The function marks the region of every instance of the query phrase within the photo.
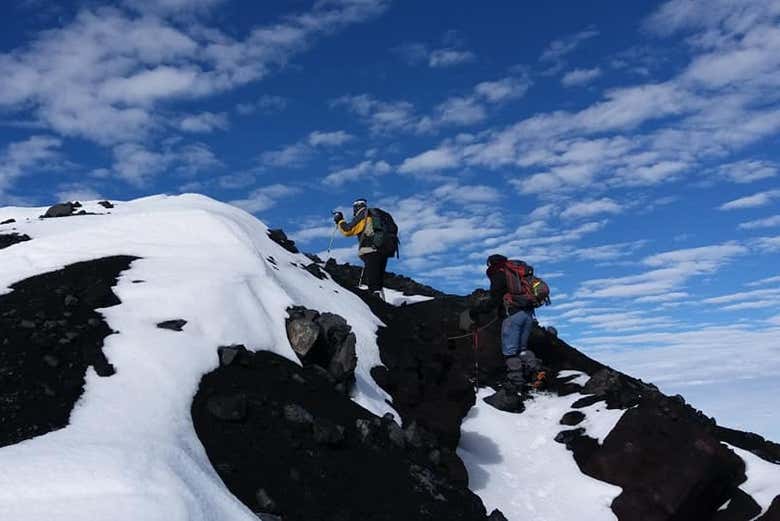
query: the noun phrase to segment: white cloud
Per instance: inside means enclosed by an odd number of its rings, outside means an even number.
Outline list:
[[[599,35],[599,32],[592,27],[577,33],[552,41],[540,56],[540,61],[545,62],[553,62],[558,61],[566,55],[572,52],[584,42]]]
[[[476,55],[469,50],[463,49],[456,32],[450,31],[445,34],[442,47],[437,47],[424,43],[411,43],[403,45],[394,49],[409,65],[418,65],[423,64],[433,68],[447,68],[471,62],[476,59]]]
[[[428,60],[428,65],[433,68],[444,68],[474,61],[476,57],[473,52],[455,49],[436,49],[430,52]]]
[[[742,291],[734,293],[712,297],[702,300],[702,303],[707,304],[733,304],[751,300],[762,299],[770,297],[780,298],[780,288],[770,288],[768,289],[762,289],[747,291]]]
[[[751,221],[745,222],[739,224],[739,228],[744,229],[750,229],[767,228],[776,227],[780,226],[780,214],[768,217]]]
[[[376,133],[395,131],[404,131],[416,133],[427,133],[436,131],[447,126],[467,126],[484,121],[487,117],[490,106],[502,103],[522,97],[531,85],[531,80],[525,75],[515,75],[492,81],[480,82],[467,93],[450,97],[435,106],[430,114],[425,115],[418,113],[413,105],[406,101],[383,101],[367,94],[343,96],[331,101],[332,107],[345,107],[358,116]]]
[[[602,75],[602,70],[598,67],[588,69],[583,69],[579,68],[568,72],[562,77],[561,82],[564,87],[568,87],[581,86],[590,83]]]
[[[137,10],[143,13],[165,14],[198,11],[204,11],[224,2],[224,0],[123,0],[123,4],[130,8]]]
[[[765,285],[767,284],[780,283],[780,275],[776,276],[772,276],[745,284],[750,287],[755,287]]]
[[[354,166],[335,171],[326,176],[323,181],[326,185],[335,186],[340,186],[346,183],[355,181],[370,175],[384,175],[388,173],[392,170],[391,166],[386,162],[381,160],[377,161],[366,160]]]
[[[753,160],[743,160],[722,165],[718,168],[718,172],[727,179],[737,183],[748,183],[776,176],[779,170],[777,164],[769,161]]]
[[[322,131],[315,131],[311,133],[308,138],[308,143],[312,146],[338,146],[354,139],[354,136],[342,130],[337,131],[326,132]]]
[[[276,184],[256,189],[249,194],[248,198],[230,201],[231,204],[240,208],[250,213],[259,213],[269,209],[276,205],[279,199],[289,197],[297,194],[301,191],[297,188],[279,184]]]
[[[0,194],[1,196],[16,178],[52,164],[60,159],[60,154],[59,150],[62,144],[60,139],[49,136],[40,135],[31,137],[24,141],[9,143],[0,156]]]
[[[452,201],[461,204],[481,204],[494,203],[501,199],[502,195],[496,188],[484,185],[460,185],[456,183],[448,183],[436,188],[433,192],[433,197],[443,200]]]
[[[627,298],[651,296],[672,292],[681,292],[685,284],[690,278],[711,273],[735,258],[748,252],[746,247],[733,243],[675,250],[653,255],[645,258],[641,263],[654,269],[635,275],[589,280],[582,283],[577,296],[596,298]]]
[[[281,111],[285,109],[288,103],[287,98],[271,95],[264,95],[254,102],[247,102],[236,104],[236,110],[240,115],[247,116],[259,112],[268,114]]]
[[[93,201],[103,199],[103,196],[94,188],[88,185],[81,183],[67,183],[59,186],[56,195],[55,193],[56,200],[64,202],[69,201]]]
[[[172,146],[165,146],[159,150],[151,149],[136,143],[124,143],[113,148],[114,163],[110,172],[136,186],[144,186],[151,179],[162,173],[173,172],[187,176],[195,175],[204,171],[221,168],[222,164],[205,144],[194,144],[176,147]]]
[[[458,165],[458,159],[450,149],[445,148],[430,150],[421,154],[404,160],[398,170],[402,173],[420,173],[444,170],[452,168]]]
[[[269,166],[281,168],[301,168],[313,155],[313,151],[306,143],[298,142],[276,150],[273,150],[262,153],[260,157],[263,164]]]
[[[156,16],[131,16],[118,8],[82,9],[72,21],[62,27],[39,32],[28,45],[0,56],[0,107],[21,111],[62,135],[83,137],[102,144],[113,145],[143,138],[158,127],[165,116],[154,108],[162,101],[202,97],[234,88],[260,79],[294,55],[307,49],[315,38],[380,14],[388,6],[384,0],[334,0],[317,2],[310,11],[298,14],[252,29],[244,39],[238,40],[214,28],[196,24],[185,27]],[[155,4],[167,10],[180,5],[209,5],[208,0],[166,0]]]
[[[686,292],[670,292],[664,294],[642,297],[636,299],[636,303],[661,303],[690,298],[690,294]]]
[[[755,243],[758,249],[764,252],[780,252],[780,236],[774,236],[772,237],[763,237],[756,239]]]
[[[396,101],[388,102],[378,100],[372,96],[365,94],[343,96],[332,101],[331,105],[335,107],[345,107],[360,117],[370,126],[372,131],[376,133],[415,128],[419,119],[415,112],[414,107],[411,103],[404,101]]]
[[[780,190],[769,190],[733,200],[723,204],[718,208],[721,210],[729,210],[760,207],[769,204],[776,199],[780,198]]]
[[[623,212],[623,207],[612,199],[607,198],[603,198],[598,200],[584,201],[571,204],[560,214],[561,218],[566,219],[573,219],[585,217],[606,213],[611,214],[617,214]]]
[[[223,130],[227,129],[229,124],[227,114],[222,113],[202,112],[204,113],[186,116],[182,118],[179,124],[180,129],[186,132],[199,133],[208,133],[217,130]]]
[[[476,85],[474,89],[475,94],[481,98],[491,103],[497,103],[524,96],[531,85],[531,80],[526,77],[509,77],[498,80],[482,82]]]

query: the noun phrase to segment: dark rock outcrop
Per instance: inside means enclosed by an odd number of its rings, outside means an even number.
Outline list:
[[[161,329],[165,329],[178,332],[181,332],[183,328],[187,323],[187,321],[183,319],[174,319],[170,320],[166,320],[156,324],[157,327]]]
[[[357,364],[356,337],[345,319],[332,313],[321,313],[301,307],[296,307],[289,310],[289,318],[286,325],[288,338],[293,349],[301,361],[306,365],[314,365],[324,370],[337,388],[346,394],[354,381],[354,372]]]
[[[0,446],[12,444],[64,427],[76,402],[82,393],[86,368],[92,366],[98,375],[106,377],[114,374],[114,369],[102,352],[103,339],[113,332],[95,310],[120,304],[112,289],[120,273],[129,268],[134,257],[118,256],[74,264],[60,270],[36,276],[14,284],[10,293],[0,296],[0,423]]]
[[[277,515],[286,521],[329,519],[364,521],[379,520],[421,520],[486,521],[486,514],[480,500],[461,483],[453,482],[444,465],[430,459],[431,448],[445,452],[430,435],[416,426],[409,435],[391,418],[378,418],[335,390],[330,379],[314,366],[300,366],[269,352],[252,353],[232,345],[237,352],[229,364],[224,363],[225,347],[220,352],[220,368],[204,377],[192,406],[192,416],[197,433],[218,473],[228,487],[240,500],[264,519],[266,514]],[[214,415],[209,404],[226,393],[237,393],[246,397],[247,413],[242,422],[226,421]],[[413,445],[407,438],[418,440]]]
[[[743,461],[720,442],[726,441],[771,461],[780,461],[779,447],[762,439],[721,428],[678,396],[667,397],[656,387],[604,366],[559,339],[555,330],[538,328],[533,329],[530,346],[551,374],[548,391],[561,395],[584,394],[573,405],[575,411],[603,401],[607,408],[627,410],[601,445],[579,428],[561,431],[557,439],[570,450],[581,471],[593,477],[623,487],[623,492],[612,505],[619,520],[751,519],[747,517],[724,517],[729,509],[717,510],[732,498],[736,509],[741,495],[737,487],[745,480]],[[333,278],[364,299],[388,327],[379,331],[379,340],[383,366],[371,371],[375,379],[390,395],[405,424],[414,421],[429,428],[444,446],[456,446],[459,435],[460,423],[474,400],[473,382],[500,388],[504,377],[503,359],[500,352],[500,322],[496,321],[480,332],[478,348],[475,352],[471,337],[459,327],[461,313],[481,297],[480,291],[468,297],[444,296],[406,308],[392,308],[356,289],[358,274],[350,267],[335,266],[329,263],[325,266]],[[583,387],[555,377],[561,370],[575,370],[592,376]],[[569,412],[564,423],[575,423],[581,416]]]
[[[295,246],[295,242],[287,237],[285,233],[282,229],[269,229],[268,234],[269,238],[278,244],[283,248],[288,251],[292,253],[300,253],[299,249]]]
[[[0,234],[0,249],[3,249],[19,243],[24,242],[31,240],[31,238],[25,234],[11,233],[9,234]]]

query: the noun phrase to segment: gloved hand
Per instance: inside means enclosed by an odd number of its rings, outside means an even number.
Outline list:
[[[470,309],[469,310],[469,317],[472,321],[474,326],[475,325],[479,325],[480,319],[480,310],[477,308],[472,308]]]
[[[334,222],[337,224],[344,220],[344,217],[342,212],[335,212],[333,215]]]

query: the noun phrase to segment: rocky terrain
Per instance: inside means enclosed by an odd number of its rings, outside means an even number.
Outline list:
[[[401,276],[389,275],[387,287],[412,295],[428,295],[433,300],[394,307],[357,288],[361,268],[313,259],[297,266],[321,281],[330,278],[365,301],[384,325],[377,334],[382,364],[371,369],[371,376],[388,394],[396,414],[379,417],[351,400],[359,352],[352,326],[346,316],[305,306],[289,306],[284,327],[299,363],[251,345],[213,345],[214,371],[204,375],[190,408],[194,428],[214,469],[231,492],[259,518],[269,520],[441,520],[503,520],[500,511],[488,512],[479,497],[469,489],[469,475],[458,453],[462,422],[477,401],[476,388],[493,388],[487,401],[510,414],[521,415],[538,391],[514,395],[503,390],[503,363],[499,346],[499,323],[486,317],[476,346],[459,317],[479,295],[463,297],[444,294]],[[764,508],[743,489],[748,474],[744,460],[731,447],[747,451],[766,462],[780,464],[780,446],[755,435],[722,427],[677,396],[665,396],[656,387],[606,367],[565,343],[552,332],[536,327],[529,342],[549,373],[545,395],[575,397],[570,409],[561,416],[555,441],[567,448],[581,473],[622,489],[610,506],[617,519],[652,521],[715,520],[721,521],[780,520],[780,495]],[[103,339],[113,332],[98,311],[120,303],[111,288],[137,258],[130,256],[112,256],[71,265],[17,282],[0,299],[0,322],[3,340],[0,355],[0,446],[8,446],[64,427],[81,395],[87,371],[109,379],[115,370],[102,351]],[[614,427],[599,441],[585,428],[593,403],[622,413]],[[156,324],[175,333],[192,326],[185,319],[167,319]],[[17,234],[0,236],[3,248],[26,240]],[[288,252],[296,246],[282,234],[271,233]]]

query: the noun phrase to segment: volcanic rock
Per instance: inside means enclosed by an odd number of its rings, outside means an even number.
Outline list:
[[[169,320],[158,323],[157,326],[158,328],[172,330],[172,331],[181,332],[183,328],[187,323],[187,321],[182,319],[176,319],[172,320]]]

